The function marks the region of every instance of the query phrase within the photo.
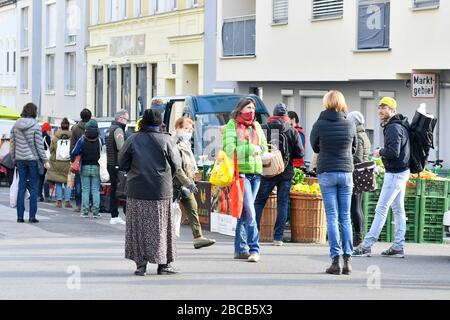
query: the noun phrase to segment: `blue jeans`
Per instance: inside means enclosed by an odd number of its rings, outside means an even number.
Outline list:
[[[326,172],[318,175],[318,182],[320,186],[326,213],[327,222],[328,238],[330,249],[330,257],[333,259],[341,254],[341,242],[343,254],[348,255],[352,255],[353,250],[352,237],[352,230],[350,214],[352,190],[353,188],[353,178],[352,173],[338,172]]]
[[[259,253],[260,249],[259,244],[259,234],[256,219],[256,214],[254,204],[255,199],[259,189],[260,183],[260,175],[246,174],[244,179],[245,183],[244,189],[243,210],[241,216],[237,221],[235,236],[235,253]]]
[[[62,187],[63,189],[62,183],[55,183],[55,187],[56,191],[55,190],[56,196],[55,194],[57,202],[62,200]],[[66,201],[70,201],[71,193],[72,189],[66,186],[64,188],[64,200]]]
[[[82,210],[83,214],[89,214],[89,197],[91,193],[93,201],[92,211],[94,215],[98,214],[100,209],[100,174],[98,165],[86,165],[82,167],[81,177],[82,179]]]
[[[260,223],[262,215],[266,202],[275,186],[277,187],[277,217],[274,230],[274,240],[282,241],[286,222],[288,214],[289,196],[291,185],[291,180],[287,180],[267,179],[262,178],[260,188],[255,201],[256,221],[257,219],[258,230],[260,227]]]
[[[375,216],[372,224],[370,230],[363,241],[362,246],[369,249],[378,239],[386,220],[389,208],[391,205],[394,216],[395,228],[395,238],[393,248],[399,250],[403,248],[405,242],[406,222],[406,216],[404,206],[404,201],[406,189],[406,184],[409,179],[410,171],[408,170],[400,173],[385,173],[384,181],[378,202],[375,211]]]
[[[17,202],[17,219],[24,219],[25,203],[25,198],[26,190],[28,189],[30,196],[30,208],[29,217],[30,219],[35,218],[37,211],[37,197],[39,184],[39,180],[38,165],[37,161],[31,161],[17,160],[16,163],[18,169],[19,175],[19,184]]]
[[[82,192],[81,175],[79,174],[75,174],[75,192],[76,206],[81,206],[82,200]]]

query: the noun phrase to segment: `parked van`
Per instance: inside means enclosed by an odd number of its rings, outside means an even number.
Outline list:
[[[232,112],[240,99],[244,97],[252,97],[256,102],[256,113],[257,121],[262,124],[266,123],[269,116],[269,112],[261,99],[255,95],[226,94],[220,95],[181,96],[165,97],[156,97],[152,99],[151,108],[157,108],[162,112],[164,124],[168,132],[173,133],[175,130],[175,121],[182,116],[186,116],[192,119],[195,123],[195,130],[193,138],[194,153],[198,161],[201,156],[208,156],[209,160],[214,159],[217,151],[222,148],[222,135],[221,130],[229,120]]]

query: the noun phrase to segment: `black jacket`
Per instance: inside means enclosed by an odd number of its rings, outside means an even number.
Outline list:
[[[332,172],[353,172],[353,153],[355,153],[357,146],[357,140],[356,127],[354,123],[346,119],[345,113],[337,111],[333,109],[322,111],[317,121],[313,126],[311,133],[310,141],[312,148],[318,154],[317,173]]]
[[[115,167],[118,166],[118,149],[116,143],[115,136],[115,132],[117,129],[121,129],[125,133],[126,125],[121,123],[117,121],[113,121],[110,127],[106,133],[105,135],[105,139],[107,151],[107,166],[111,166]]]
[[[161,200],[172,199],[173,193],[172,176],[182,171],[180,156],[174,152],[170,136],[148,128],[146,131],[134,134],[128,138],[119,153],[119,163],[120,169],[128,172],[127,177],[127,196],[132,198],[144,200]]]
[[[300,135],[296,129],[291,127],[289,123],[284,123],[280,120],[274,120],[262,126],[262,128],[266,136],[268,143],[269,143],[270,138],[278,140],[276,137],[277,133],[280,132],[286,135],[288,143],[288,154],[286,158],[289,158],[289,162],[285,169],[285,171],[279,175],[271,178],[263,178],[268,179],[293,180],[294,174],[293,159],[298,158],[304,157],[304,150]],[[284,151],[281,147],[282,154],[285,159]],[[281,146],[276,146],[279,148]]]
[[[409,124],[407,118],[400,114],[395,114],[384,127],[384,147],[380,151],[383,163],[387,172],[396,173],[403,172],[409,168],[410,151],[409,134]]]

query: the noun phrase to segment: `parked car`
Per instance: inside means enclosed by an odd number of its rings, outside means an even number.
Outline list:
[[[240,99],[244,97],[252,97],[256,102],[256,108],[257,120],[262,124],[266,123],[269,116],[269,112],[261,99],[255,95],[227,94],[219,95],[180,96],[166,97],[156,97],[152,99],[151,107],[159,109],[163,114],[164,123],[168,132],[174,132],[176,119],[184,115],[195,121],[195,132],[193,138],[193,149],[197,160],[199,160],[200,156],[207,155],[210,160],[215,158],[216,151],[222,148],[221,129],[229,121],[231,113]]]
[[[444,243],[450,244],[450,211],[449,211],[444,214],[444,218],[443,222],[444,226]]]

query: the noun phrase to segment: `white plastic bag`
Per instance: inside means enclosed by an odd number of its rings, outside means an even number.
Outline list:
[[[175,225],[175,233],[178,238],[180,237],[180,231],[182,214],[181,209],[179,205],[178,201],[176,201],[172,203],[173,216],[173,220]]]
[[[17,168],[15,168],[14,171],[14,177],[13,182],[10,188],[10,206],[11,208],[15,208],[17,205],[17,200],[19,184],[19,174],[17,170]]]
[[[100,167],[100,179],[102,183],[106,183],[110,181],[110,177],[107,168],[107,156],[105,148],[102,148],[100,158],[98,162]]]

